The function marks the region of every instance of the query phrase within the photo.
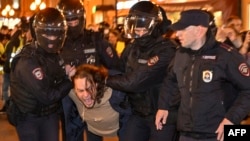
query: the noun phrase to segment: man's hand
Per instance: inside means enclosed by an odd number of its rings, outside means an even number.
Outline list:
[[[158,130],[162,130],[164,124],[166,124],[166,122],[168,115],[168,110],[158,110],[156,116],[155,123],[157,131]]]
[[[225,117],[222,122],[220,124],[215,133],[219,134],[217,136],[217,140],[220,141],[224,141],[224,125],[233,125],[233,123],[227,119]]]
[[[68,76],[71,81],[71,77],[75,74],[76,70],[75,66],[67,65],[65,65],[65,71],[67,76],[68,74]]]

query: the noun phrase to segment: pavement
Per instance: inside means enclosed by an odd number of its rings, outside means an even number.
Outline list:
[[[18,141],[18,138],[14,127],[8,123],[7,119],[6,114],[0,114],[0,140],[3,141]]]

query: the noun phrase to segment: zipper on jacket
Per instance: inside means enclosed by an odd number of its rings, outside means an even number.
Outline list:
[[[192,92],[193,80],[193,75],[194,65],[195,55],[192,55],[192,63],[190,73],[190,77],[191,79],[189,83],[189,92]]]
[[[192,55],[192,63],[190,71],[190,77],[189,88],[190,100],[189,98],[190,102],[189,104],[190,108],[190,113],[191,113],[193,112],[191,111],[193,102],[192,96],[192,92],[193,88],[192,90],[193,86],[193,77],[194,65],[195,67],[194,63],[195,59],[195,55]],[[190,114],[190,119],[192,124],[193,122],[192,114]]]

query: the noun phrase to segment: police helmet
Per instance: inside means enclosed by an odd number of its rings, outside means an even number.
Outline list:
[[[69,38],[73,38],[74,39],[78,37],[79,35],[83,33],[86,22],[86,14],[85,9],[83,3],[79,0],[69,0],[67,1],[61,1],[58,5],[58,9],[62,12],[66,19],[68,26],[68,34]]]
[[[218,30],[216,25],[215,22],[215,18],[212,12],[210,11],[205,10],[203,11],[209,15],[209,27],[215,37],[217,33],[217,29]]]
[[[155,27],[158,23],[162,22],[163,18],[162,19],[162,14],[158,6],[149,1],[140,1],[133,5],[129,12],[128,16],[125,19],[124,23],[124,27],[125,37],[128,38],[142,38],[140,37],[151,35]],[[145,31],[143,35],[140,35],[136,32],[137,28],[144,29],[144,31]]]
[[[42,10],[35,15],[33,23],[33,27],[35,32],[36,40],[39,47],[43,48],[46,52],[51,53],[57,53],[62,47],[66,37],[67,27],[66,21],[64,17],[61,12],[54,8],[46,8]]]

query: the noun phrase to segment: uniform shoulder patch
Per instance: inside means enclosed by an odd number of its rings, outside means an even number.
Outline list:
[[[234,48],[231,46],[227,44],[223,43],[222,44],[221,42],[220,47],[223,48],[229,52],[231,52]]]
[[[245,76],[249,77],[250,76],[250,72],[248,67],[246,63],[241,63],[238,67],[239,70],[242,75]]]
[[[41,80],[42,80],[44,76],[43,72],[41,68],[35,68],[32,72],[32,73],[36,79]]]

